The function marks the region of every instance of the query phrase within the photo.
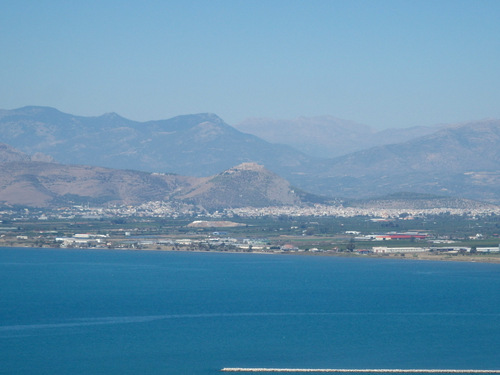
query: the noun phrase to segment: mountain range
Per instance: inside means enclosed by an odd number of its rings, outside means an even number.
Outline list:
[[[95,117],[76,116],[63,113],[53,108],[32,106],[18,109],[0,111],[0,148],[2,166],[0,180],[1,188],[0,201],[23,189],[39,192],[31,195],[33,202],[75,201],[83,185],[96,190],[86,197],[103,201],[139,202],[145,199],[176,199],[209,207],[224,205],[235,206],[252,202],[258,205],[275,203],[298,204],[307,196],[303,191],[329,197],[364,198],[402,192],[410,192],[467,198],[500,203],[500,120],[488,120],[448,126],[422,127],[374,133],[369,127],[331,118],[298,119],[291,122],[280,138],[276,132],[268,139],[281,142],[273,143],[234,128],[214,114],[199,114],[179,116],[166,120],[135,122],[113,113]],[[307,151],[307,147],[327,148],[330,141],[333,156],[343,146],[344,155],[333,157],[317,157],[326,153],[319,151],[313,157],[293,147],[298,139],[303,139],[302,151]],[[250,119],[245,127],[238,125],[241,130],[251,130]]]
[[[340,196],[357,197],[366,197],[406,191],[463,197],[498,203],[500,195],[500,120],[485,120],[483,121],[447,127],[429,135],[416,138],[402,143],[379,146],[323,161],[312,171],[308,182],[303,182],[302,187],[313,192],[319,191],[327,195],[335,194]]]
[[[179,116],[166,120],[139,122],[126,119],[114,113],[110,113],[97,117],[76,116],[60,112],[54,108],[29,106],[15,110],[0,110],[0,142],[10,145],[31,155],[35,153],[49,155],[57,162],[67,164],[84,164],[119,169],[130,169],[153,172],[182,174],[196,176],[210,176],[244,162],[253,162],[261,164],[278,173],[283,174],[308,162],[310,158],[288,146],[271,144],[255,136],[243,133],[230,126],[214,114],[200,114]]]
[[[301,117],[289,120],[280,120],[264,118],[251,118],[237,124],[234,126],[241,131],[252,134],[272,143],[289,145],[306,154],[320,158],[332,158],[373,147],[403,142],[425,135],[431,134],[444,127],[444,125],[434,126],[419,126],[408,128],[377,130],[362,124],[329,116],[317,116],[315,117]]]

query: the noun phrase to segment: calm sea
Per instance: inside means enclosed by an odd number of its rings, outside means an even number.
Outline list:
[[[0,374],[107,374],[218,374],[222,367],[338,368],[457,368],[500,369],[500,265],[475,263],[435,262],[306,256],[204,253],[28,249],[0,248]]]

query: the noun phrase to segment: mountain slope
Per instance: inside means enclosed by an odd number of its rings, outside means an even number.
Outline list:
[[[1,144],[0,142],[0,163],[12,162],[19,161],[29,161],[30,157],[26,154],[6,144]]]
[[[389,129],[378,131],[367,126],[350,121],[336,118],[331,116],[317,116],[315,117],[301,117],[289,120],[279,120],[263,118],[254,118],[248,119],[236,125],[236,128],[247,133],[253,134],[271,143],[287,144],[309,155],[324,158],[332,158],[377,146],[403,142],[411,139],[430,134],[440,129],[439,126],[428,127],[422,126],[399,129]]]
[[[333,160],[324,174],[339,174],[349,170],[351,176],[366,175],[377,175],[381,173],[397,173],[403,170],[411,172],[454,173],[460,173],[477,169],[491,171],[499,170],[500,163],[500,120],[492,120],[452,127],[441,130],[432,134],[402,143],[377,147],[344,156]]]
[[[206,176],[220,172],[242,162],[257,162],[281,174],[309,162],[309,158],[287,146],[272,145],[254,136],[242,133],[228,125],[214,114],[185,115],[166,120],[143,122],[137,122],[125,119],[113,113],[97,117],[85,117],[66,114],[48,107],[26,107],[15,110],[0,110],[0,141],[13,146],[29,154],[39,152],[53,157],[56,161],[66,164],[82,164],[121,169],[130,169],[154,172],[180,173],[185,175]]]
[[[320,163],[307,176],[303,186],[313,193],[334,194],[347,197],[367,197],[403,191],[410,191],[420,193],[443,194],[494,201],[500,201],[500,120],[490,120],[447,128],[433,134],[402,143],[372,148]]]
[[[15,204],[40,207],[56,206],[86,202],[97,204],[111,203],[124,204],[135,204],[155,200],[168,200],[175,191],[189,186],[198,179],[174,175],[157,175],[149,173],[126,170],[116,170],[100,167],[65,165],[41,162],[22,161],[18,162],[9,162],[0,164],[0,202],[6,204]]]
[[[261,166],[254,163],[245,163],[212,177],[191,177],[125,170],[79,165],[65,165],[53,163],[31,161],[26,155],[8,146],[0,145],[0,158],[6,154],[0,161],[0,204],[38,207],[58,207],[62,205],[89,203],[101,205],[106,204],[138,204],[150,201],[165,201],[190,204],[209,210],[248,206],[302,205],[307,199],[316,197],[302,193],[296,194],[288,182]],[[9,152],[2,152],[5,148]]]

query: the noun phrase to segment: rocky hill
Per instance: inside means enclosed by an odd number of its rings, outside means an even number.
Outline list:
[[[243,163],[206,180],[194,187],[190,190],[183,193],[179,198],[185,201],[211,209],[248,206],[258,207],[288,205],[300,205],[304,203],[299,195],[294,191],[289,182],[266,169],[262,166],[255,163]]]
[[[77,165],[66,165],[28,160],[26,155],[7,146],[0,145],[0,186],[0,204],[39,207],[54,207],[86,203],[101,205],[108,204],[138,204],[150,201],[166,201],[190,204],[210,210],[248,206],[301,205],[307,202],[306,195],[295,193],[288,182],[263,167],[253,163],[243,164],[212,177],[191,177],[169,174],[163,174]],[[2,152],[5,148],[9,152]]]
[[[32,159],[28,155],[8,145],[4,144],[0,144],[0,163],[14,162],[25,161],[29,161]]]

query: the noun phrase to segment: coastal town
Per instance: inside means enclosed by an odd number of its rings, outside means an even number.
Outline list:
[[[500,261],[500,213],[495,206],[484,208],[437,208],[427,209],[365,208],[319,205],[307,207],[276,207],[227,209],[222,211],[200,212],[193,207],[175,206],[166,202],[151,202],[138,206],[119,206],[97,207],[81,205],[50,210],[4,208],[0,213],[0,246],[11,247],[24,247],[185,251],[210,251],[353,256],[402,257],[421,259],[438,259],[488,261]]]

